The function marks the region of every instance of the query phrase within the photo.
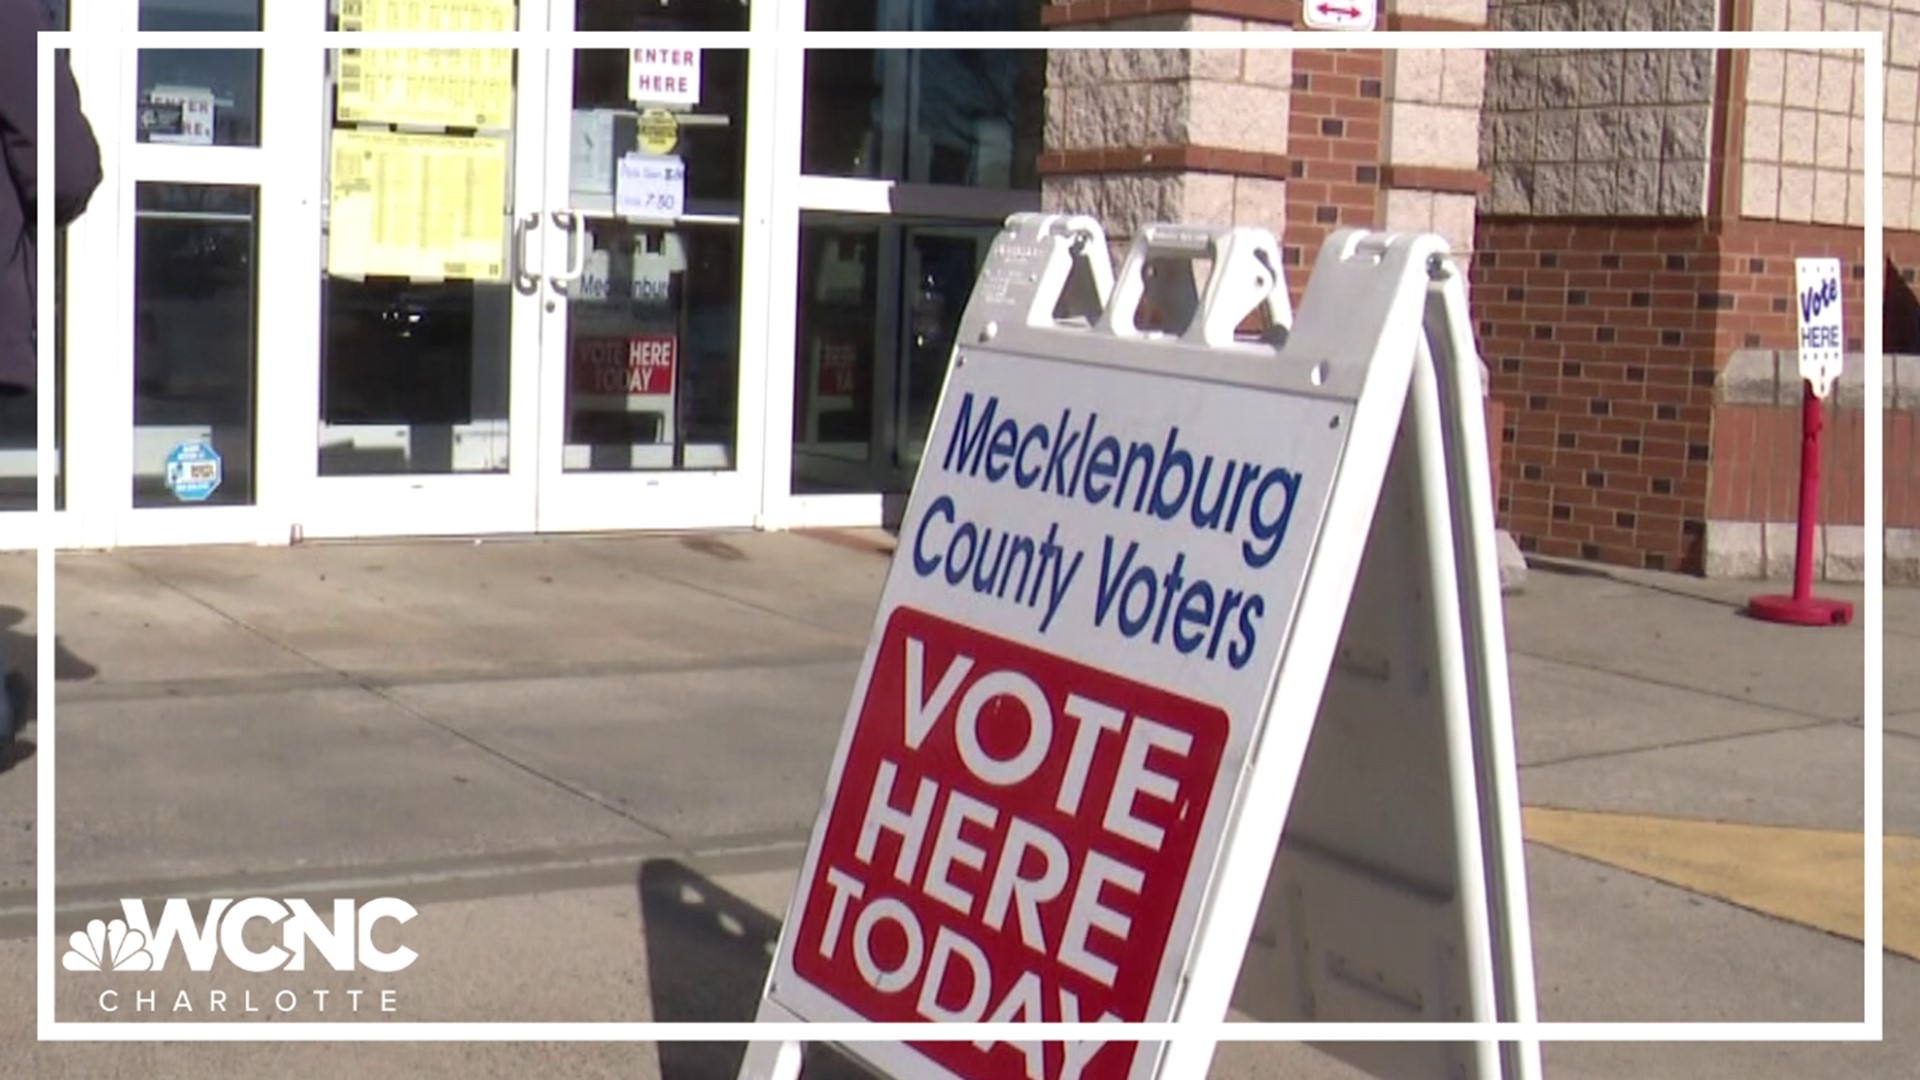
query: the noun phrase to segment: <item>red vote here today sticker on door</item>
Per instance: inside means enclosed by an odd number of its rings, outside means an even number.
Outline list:
[[[1229,723],[1224,711],[914,610],[899,607],[887,624],[832,804],[794,947],[797,974],[872,1022],[1088,1023],[1146,1020],[1224,749]],[[962,1076],[1082,1080],[1125,1077],[1135,1050],[1131,1044],[976,1044],[920,1043],[916,1049]]]
[[[580,339],[574,343],[573,360],[574,389],[579,393],[612,396],[647,396],[672,394],[674,386],[677,362],[677,339],[667,335],[635,335],[630,337]]]

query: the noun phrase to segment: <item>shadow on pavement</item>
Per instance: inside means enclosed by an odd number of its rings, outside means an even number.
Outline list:
[[[30,723],[37,717],[37,703],[30,674],[37,664],[37,635],[16,629],[25,621],[26,613],[18,607],[0,605],[0,670],[4,670],[4,690],[18,728]],[[70,651],[55,638],[55,681],[84,681],[92,678],[99,672],[96,667]]]
[[[637,880],[654,1023],[752,1022],[778,942],[780,922],[676,859],[656,859],[642,863]],[[746,1048],[740,1044],[703,1043],[662,1043],[658,1045],[661,1080],[735,1080]],[[809,1046],[803,1080],[871,1080],[872,1075],[829,1047]]]

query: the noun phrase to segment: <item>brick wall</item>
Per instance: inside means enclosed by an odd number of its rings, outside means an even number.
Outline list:
[[[1490,370],[1492,395],[1504,406],[1498,512],[1525,552],[1661,569],[1697,571],[1702,564],[1715,364],[1716,312],[1701,305],[1717,279],[1714,240],[1691,223],[1624,224],[1482,218],[1479,227],[1480,252],[1472,270],[1479,348]]]
[[[1830,252],[1843,258],[1847,283],[1842,307],[1850,349],[1860,349],[1865,274],[1858,231],[1778,223],[1732,222],[1720,231],[1685,222],[1612,225],[1597,222],[1482,219],[1481,254],[1473,272],[1480,347],[1492,375],[1492,395],[1501,403],[1499,513],[1526,552],[1691,572],[1735,572],[1731,563],[1710,568],[1706,522],[1792,522],[1796,517],[1801,419],[1791,380],[1778,405],[1729,404],[1716,390],[1729,363],[1755,350],[1792,351],[1798,318],[1792,304],[1794,256]],[[1838,394],[1829,408],[1823,469],[1823,522],[1857,526],[1865,519],[1860,404]],[[1886,340],[1888,353],[1920,352],[1912,285],[1920,255],[1920,235],[1888,233]],[[1920,492],[1910,414],[1892,411],[1885,428],[1888,527],[1920,528]]]
[[[1884,238],[1887,261],[1877,269],[1862,265],[1859,230],[1751,221],[1730,227],[1727,289],[1753,302],[1728,320],[1719,339],[1727,356],[1716,393],[1709,502],[1708,572],[1718,575],[1790,574],[1800,468],[1802,392],[1794,353],[1797,315],[1792,306],[1794,256],[1835,255],[1843,261],[1843,320],[1849,353],[1842,381],[1825,403],[1817,550],[1824,576],[1858,576],[1865,516],[1862,325],[1864,285],[1869,272],[1881,278],[1887,302],[1881,314],[1886,362],[1882,368],[1884,523],[1889,530],[1920,530],[1920,445],[1914,438],[1920,378],[1912,356],[1920,353],[1920,306],[1912,293],[1920,256],[1920,233],[1887,231]],[[1894,537],[1889,543],[1889,579],[1910,578],[1919,570]]]
[[[1793,571],[1798,513],[1803,381],[1798,378],[1796,356],[1788,351],[1753,350],[1738,354],[1717,396],[1708,529],[1708,572],[1716,576],[1786,576]],[[1858,579],[1863,571],[1865,506],[1863,377],[1857,356],[1824,406],[1820,486],[1815,525],[1816,576]],[[1890,356],[1883,369],[1882,430],[1884,520],[1888,558],[1884,566],[1889,581],[1920,581],[1920,472],[1910,467],[1920,449],[1920,356]]]
[[[1377,227],[1380,221],[1380,170],[1385,96],[1385,57],[1379,50],[1305,51],[1294,55],[1289,109],[1287,211],[1281,238],[1290,291],[1296,306],[1304,293],[1308,273],[1327,235],[1341,227]]]

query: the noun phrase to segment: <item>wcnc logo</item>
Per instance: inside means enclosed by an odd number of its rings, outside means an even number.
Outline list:
[[[334,971],[396,973],[411,966],[418,954],[408,947],[384,949],[374,943],[373,929],[384,920],[404,925],[418,914],[409,903],[390,897],[359,902],[349,899],[334,900],[331,923],[304,900],[255,897],[238,900],[223,898],[209,901],[204,917],[196,916],[188,900],[176,898],[165,901],[157,921],[151,919],[144,900],[122,899],[123,918],[90,920],[85,929],[72,933],[61,963],[66,971],[94,973],[146,973],[163,971],[178,949],[191,972],[210,973],[220,959],[239,971],[253,974],[308,971],[310,956]],[[259,1013],[251,986],[233,995],[224,989],[204,990],[207,1010],[225,1013],[229,996],[237,998],[236,1010]],[[248,927],[255,922],[280,927],[279,943],[260,948],[248,940]],[[300,1007],[303,994],[289,987],[270,994],[277,1011],[285,1013]],[[160,1011],[158,993],[153,987],[133,988],[136,1012]],[[104,1012],[119,1011],[120,989],[103,989],[98,1003]],[[169,1011],[194,1012],[196,1006],[187,991],[180,990]],[[320,1012],[327,1011],[327,989],[311,988],[307,992]],[[379,990],[382,1011],[394,1012],[394,990]],[[363,989],[341,991],[358,1013]]]

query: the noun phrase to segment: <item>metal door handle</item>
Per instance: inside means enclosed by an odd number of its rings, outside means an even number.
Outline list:
[[[513,221],[510,249],[511,271],[516,288],[525,293],[530,294],[537,291],[541,276],[528,269],[526,243],[529,231],[540,224],[539,214],[530,213],[525,215],[516,215]]]
[[[568,230],[568,253],[566,269],[562,274],[547,276],[556,291],[566,294],[569,288],[584,276],[587,258],[585,229],[586,225],[585,216],[571,211],[552,211],[552,219],[557,227]]]

